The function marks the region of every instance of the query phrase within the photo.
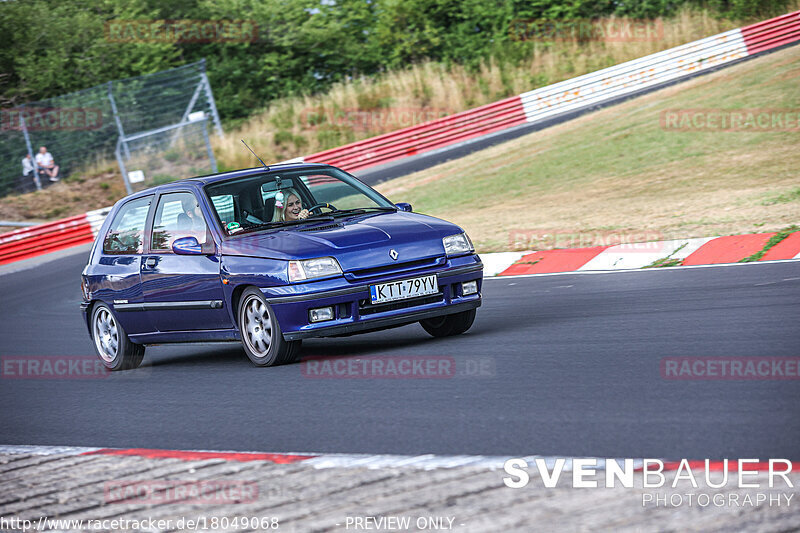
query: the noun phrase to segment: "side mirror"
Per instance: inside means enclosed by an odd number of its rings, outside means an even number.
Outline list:
[[[408,212],[412,212],[412,206],[410,203],[402,202],[400,203],[396,203],[395,206],[401,211]]]
[[[203,255],[202,248],[195,236],[189,236],[187,237],[179,238],[174,241],[172,245],[172,251],[177,255]]]

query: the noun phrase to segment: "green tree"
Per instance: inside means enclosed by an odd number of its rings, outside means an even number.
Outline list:
[[[0,35],[3,41],[0,47],[0,96],[3,106],[16,105],[30,100],[50,97],[81,89],[117,78],[154,72],[180,64],[180,52],[167,44],[145,43],[130,45],[109,42],[105,37],[105,22],[120,18],[147,18],[151,14],[135,2],[107,1],[98,3],[81,0],[65,3],[54,0],[11,0],[0,3]]]

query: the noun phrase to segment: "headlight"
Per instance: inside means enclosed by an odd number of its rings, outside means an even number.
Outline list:
[[[473,246],[469,238],[466,233],[462,233],[443,238],[443,243],[446,255],[451,256],[471,252],[473,251]]]
[[[295,260],[289,261],[288,270],[288,277],[290,282],[298,281],[341,274],[342,271],[337,261],[331,257],[324,257],[320,258],[305,260]]]

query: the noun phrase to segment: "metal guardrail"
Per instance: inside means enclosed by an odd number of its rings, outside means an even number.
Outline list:
[[[304,158],[305,161],[327,163],[351,170],[379,164],[478,137],[525,123],[524,111],[518,97],[514,97],[489,104],[423,124],[414,126],[315,154]]]
[[[0,227],[29,227],[38,225],[38,223],[30,222],[26,222],[10,221],[0,220]]]
[[[299,158],[298,161],[329,163],[353,171],[375,166],[462,142],[526,123],[533,123],[566,113],[588,108],[643,90],[671,82],[787,44],[800,41],[800,10],[743,28],[726,32],[518,95],[507,99],[422,124]]]
[[[14,231],[0,235],[0,265],[9,263],[52,252],[78,245],[92,243],[110,208],[104,208],[53,222]]]

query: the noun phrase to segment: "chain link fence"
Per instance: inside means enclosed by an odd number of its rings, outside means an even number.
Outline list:
[[[216,165],[208,136],[207,118],[201,117],[195,120],[187,121],[122,138],[115,155],[128,180],[129,190],[138,190],[184,177],[195,176],[216,172]]]
[[[59,168],[57,180],[98,161],[105,161],[116,157],[129,192],[149,185],[217,170],[208,139],[208,128],[213,127],[220,136],[222,131],[213,96],[205,70],[205,60],[180,67],[148,75],[113,81],[77,92],[23,105],[12,109],[0,110],[0,196],[45,188],[56,181],[47,173],[41,171],[35,157],[43,145]]]

